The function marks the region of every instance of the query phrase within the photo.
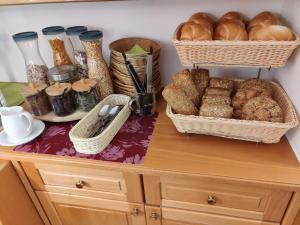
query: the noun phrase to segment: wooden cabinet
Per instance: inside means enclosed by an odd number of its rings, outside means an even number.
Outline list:
[[[80,225],[84,224],[95,225],[146,225],[145,217],[144,206],[143,204],[130,203],[119,201],[103,199],[63,194],[37,191],[37,194],[50,220],[52,225]]]
[[[13,167],[11,163],[7,161],[0,161],[0,225],[42,225],[44,224],[39,215],[23,185]]]

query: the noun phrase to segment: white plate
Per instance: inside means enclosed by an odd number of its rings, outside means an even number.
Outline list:
[[[45,128],[45,124],[42,121],[38,120],[34,120],[33,123],[32,133],[28,136],[24,138],[20,139],[14,139],[9,137],[4,130],[1,132],[0,133],[0,145],[5,146],[15,146],[27,143],[33,140],[37,137],[43,132]]]
[[[75,112],[70,115],[66,116],[59,116],[55,115],[53,111],[45,115],[41,116],[35,116],[37,119],[49,122],[67,122],[79,120],[83,118],[89,112],[79,111],[81,110],[76,110]]]

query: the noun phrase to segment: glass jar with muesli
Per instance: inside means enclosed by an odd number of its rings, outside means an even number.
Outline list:
[[[18,33],[13,35],[13,39],[16,43],[23,55],[25,62],[26,69],[27,79],[29,83],[41,84],[45,84],[48,85],[47,74],[48,69],[45,63],[40,54],[38,43],[38,35],[36,32],[30,31],[31,32],[26,32]]]
[[[88,30],[86,26],[74,26],[66,29],[66,33],[68,38],[69,38],[71,45],[73,49],[74,55],[74,60],[73,58],[74,64],[77,68],[77,72],[79,77],[82,78],[88,78],[87,58],[85,50],[79,38],[79,35],[83,32],[87,31]]]
[[[73,64],[68,53],[65,46],[66,39],[64,27],[60,26],[50,26],[52,27],[47,27],[43,29],[42,28],[42,32],[49,42],[50,45],[52,49],[53,58],[53,62],[54,66],[67,65]]]
[[[102,52],[102,39],[103,35],[102,31],[96,30],[91,30],[93,31],[88,31],[81,33],[79,37],[86,51],[87,56],[88,74],[89,78],[94,78],[99,79],[98,90],[101,100],[114,92],[113,87],[111,76],[107,65],[104,59]]]

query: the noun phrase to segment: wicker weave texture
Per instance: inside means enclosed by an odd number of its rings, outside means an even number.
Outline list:
[[[277,123],[261,121],[254,121],[230,119],[208,117],[196,116],[187,116],[173,113],[170,106],[168,104],[166,111],[168,117],[170,117],[177,130],[182,133],[187,133],[204,134],[223,137],[227,138],[267,143],[276,143],[280,141],[281,137],[285,135],[288,130],[297,126],[298,124],[298,119],[292,103],[286,93],[281,86],[274,82],[271,82],[274,92],[274,98],[282,109],[284,113],[284,123]],[[236,80],[238,83],[240,80]]]
[[[181,24],[174,33],[173,42],[178,54],[182,65],[187,66],[226,66],[268,68],[277,68],[285,66],[290,56],[300,43],[299,35],[296,35],[297,39],[293,41],[221,41],[217,40],[209,41],[179,41],[181,27],[184,24]]]
[[[128,118],[131,112],[128,106],[128,104],[130,97],[124,95],[118,94],[114,94],[108,96],[104,99],[92,110],[81,120],[73,127],[69,134],[70,138],[73,143],[76,150],[78,152],[86,154],[96,154],[104,150],[108,145]],[[106,129],[99,135],[95,137],[91,138],[87,138],[88,134],[98,119],[98,114],[101,108],[107,104],[112,106],[119,105],[124,105],[123,109],[119,113]]]

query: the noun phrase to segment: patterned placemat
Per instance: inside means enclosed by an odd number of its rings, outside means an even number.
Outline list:
[[[22,152],[28,152],[41,154],[56,155],[101,160],[134,164],[138,164],[143,163],[153,131],[158,114],[148,117],[140,117],[132,114],[127,121],[122,127],[107,148],[98,154],[92,155],[83,154],[76,152],[69,138],[69,132],[76,122],[60,123],[46,123],[46,127],[43,133],[36,139],[29,143],[15,147],[13,151]]]

